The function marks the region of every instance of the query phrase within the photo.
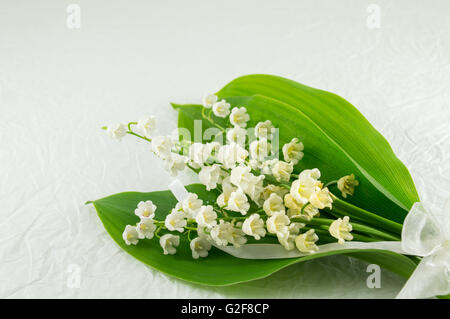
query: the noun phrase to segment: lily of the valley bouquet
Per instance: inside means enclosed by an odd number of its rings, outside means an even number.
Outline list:
[[[308,87],[280,77],[265,75],[252,75],[235,79],[217,93],[205,96],[201,104],[183,105],[171,104],[179,113],[177,134],[173,136],[158,135],[158,120],[152,116],[144,117],[135,122],[114,124],[104,127],[109,136],[119,140],[128,135],[147,141],[150,150],[163,161],[173,179],[167,190],[149,193],[126,192],[94,201],[94,205],[107,231],[123,249],[141,261],[163,272],[181,279],[207,285],[227,285],[265,277],[291,264],[330,255],[343,254],[379,265],[410,279],[398,297],[427,297],[449,294],[449,224],[436,218],[421,205],[414,184],[406,167],[397,159],[388,143],[352,105],[334,94]],[[175,178],[182,170],[190,170],[198,174],[199,184],[184,186]]]

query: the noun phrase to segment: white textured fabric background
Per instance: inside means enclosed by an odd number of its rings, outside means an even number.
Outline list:
[[[404,280],[386,271],[382,272],[381,289],[369,289],[366,285],[366,264],[343,256],[317,260],[292,266],[266,279],[234,286],[213,288],[189,284],[166,276],[147,267],[120,250],[104,230],[92,207],[84,206],[83,202],[126,190],[149,191],[167,188],[168,176],[143,143],[130,137],[119,143],[109,139],[99,127],[112,122],[133,120],[143,115],[155,114],[174,128],[177,114],[169,107],[169,102],[197,102],[205,92],[213,92],[237,76],[252,73],[267,73],[281,75],[315,87],[335,92],[353,103],[389,141],[397,154],[410,170],[423,200],[440,206],[450,192],[450,1],[440,1],[260,1],[137,1],[115,0],[44,1],[0,0],[0,298],[58,297],[192,298],[239,297],[364,297],[375,298],[396,296]],[[73,30],[66,28],[66,6],[73,2],[81,5],[81,29]],[[369,3],[375,3],[381,11],[381,28],[371,29],[367,24]],[[67,287],[72,263],[80,267],[81,288]]]

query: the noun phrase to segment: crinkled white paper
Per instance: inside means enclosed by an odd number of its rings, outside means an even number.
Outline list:
[[[83,205],[85,201],[128,190],[147,191],[166,189],[171,179],[145,142],[129,137],[118,143],[109,139],[100,127],[108,123],[135,120],[142,115],[153,114],[163,121],[160,126],[164,135],[176,126],[177,113],[170,108],[169,102],[192,103],[200,100],[204,93],[214,92],[236,76],[251,73],[266,73],[282,75],[309,85],[337,93],[353,103],[388,140],[396,153],[409,169],[424,202],[441,207],[444,199],[450,197],[450,27],[448,1],[377,1],[381,19],[380,28],[370,29],[367,25],[367,3],[355,0],[342,4],[335,1],[188,1],[157,2],[151,1],[81,1],[81,28],[74,30],[66,28],[66,4],[56,0],[31,1],[17,0],[0,2],[0,297],[67,297],[186,298],[249,297],[324,298],[331,297],[368,298],[395,297],[405,280],[384,270],[381,274],[381,288],[368,288],[366,281],[369,275],[366,263],[340,256],[321,259],[292,266],[268,278],[235,286],[210,288],[186,283],[150,269],[119,249],[105,231],[93,208]],[[184,184],[193,180],[190,174],[179,177]]]

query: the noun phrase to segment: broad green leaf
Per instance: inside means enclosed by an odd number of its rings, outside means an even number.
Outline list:
[[[285,132],[288,125],[296,125],[301,138],[305,137],[305,145],[310,158],[305,157],[305,161],[311,161],[316,156],[325,157],[324,150],[328,145],[335,144],[330,150],[326,160],[334,156],[337,162],[327,164],[331,166],[341,165],[344,161],[343,157],[357,169],[358,177],[364,181],[357,193],[367,192],[373,199],[370,204],[364,202],[366,196],[359,196],[359,201],[355,196],[355,202],[363,207],[374,207],[374,212],[397,221],[402,221],[413,204],[419,200],[414,184],[407,169],[395,155],[387,141],[364,117],[355,107],[342,98],[332,93],[312,88],[290,80],[276,76],[268,75],[249,75],[235,79],[218,92],[219,98],[229,99],[236,96],[248,97],[249,96],[260,95],[275,102],[260,105],[261,112],[268,113],[285,113],[276,118],[278,122],[282,120],[288,122],[279,128]],[[314,130],[313,126],[317,127],[328,140],[327,146],[323,146],[318,142],[307,141],[307,130]],[[377,206],[375,202],[384,196],[399,208],[395,209],[384,200]],[[352,169],[351,164],[343,167],[335,167],[340,173],[344,169]],[[288,108],[292,109],[290,116],[286,117]],[[271,115],[267,114],[266,118],[272,120]],[[369,189],[367,182],[374,186]],[[256,111],[252,108],[250,116]],[[378,192],[372,192],[374,187]],[[335,153],[336,148],[340,151]],[[355,172],[351,170],[346,173]],[[283,103],[284,108],[280,107]]]
[[[208,257],[196,260],[192,258],[187,237],[182,235],[180,244],[175,255],[164,255],[157,238],[142,240],[135,246],[127,246],[122,239],[122,233],[126,225],[133,225],[138,222],[138,217],[133,214],[139,200],[152,200],[157,206],[156,219],[160,220],[164,218],[176,204],[176,200],[168,190],[149,193],[127,192],[114,195],[93,202],[99,216],[107,231],[120,247],[137,259],[151,267],[174,277],[191,282],[217,286],[228,285],[263,278],[289,265],[316,258],[343,253],[341,252],[320,253],[300,258],[272,260],[249,260],[235,258],[213,247]],[[409,277],[416,265],[407,257],[386,251],[371,250],[369,251],[348,251],[345,255],[373,262],[402,276]],[[214,201],[217,195],[213,192],[207,192],[203,185],[191,185],[186,188],[191,192],[196,192],[206,203]]]

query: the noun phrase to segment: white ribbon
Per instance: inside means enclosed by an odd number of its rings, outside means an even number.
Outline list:
[[[245,259],[271,259],[294,258],[302,257],[311,255],[311,253],[303,253],[297,250],[291,250],[289,251],[279,244],[247,244],[238,248],[233,246],[218,246],[213,243],[214,246],[235,257]],[[400,242],[393,241],[367,242],[359,242],[356,241],[352,242],[347,242],[344,244],[332,243],[321,245],[319,245],[319,251],[313,254],[324,253],[334,251],[346,251],[374,249],[375,250],[383,249],[402,254],[404,253]]]
[[[402,241],[359,242],[351,241],[344,244],[333,243],[320,245],[318,253],[324,253],[332,251],[374,250],[386,250],[401,254],[419,256],[423,258],[396,298],[428,298],[433,296],[450,294],[450,200],[444,208],[442,216],[438,216],[425,209],[421,202],[415,203],[406,217],[402,229]],[[220,246],[212,244],[217,248],[237,258],[250,259],[271,259],[294,258],[310,255],[294,250],[288,251],[278,244],[247,244],[238,248],[233,246]],[[188,193],[180,181],[175,179],[168,187],[180,202],[187,197]]]
[[[180,202],[187,198],[189,193],[188,192],[184,186],[179,180],[175,178],[169,185],[168,187],[169,189],[173,194],[177,200],[179,202]]]

